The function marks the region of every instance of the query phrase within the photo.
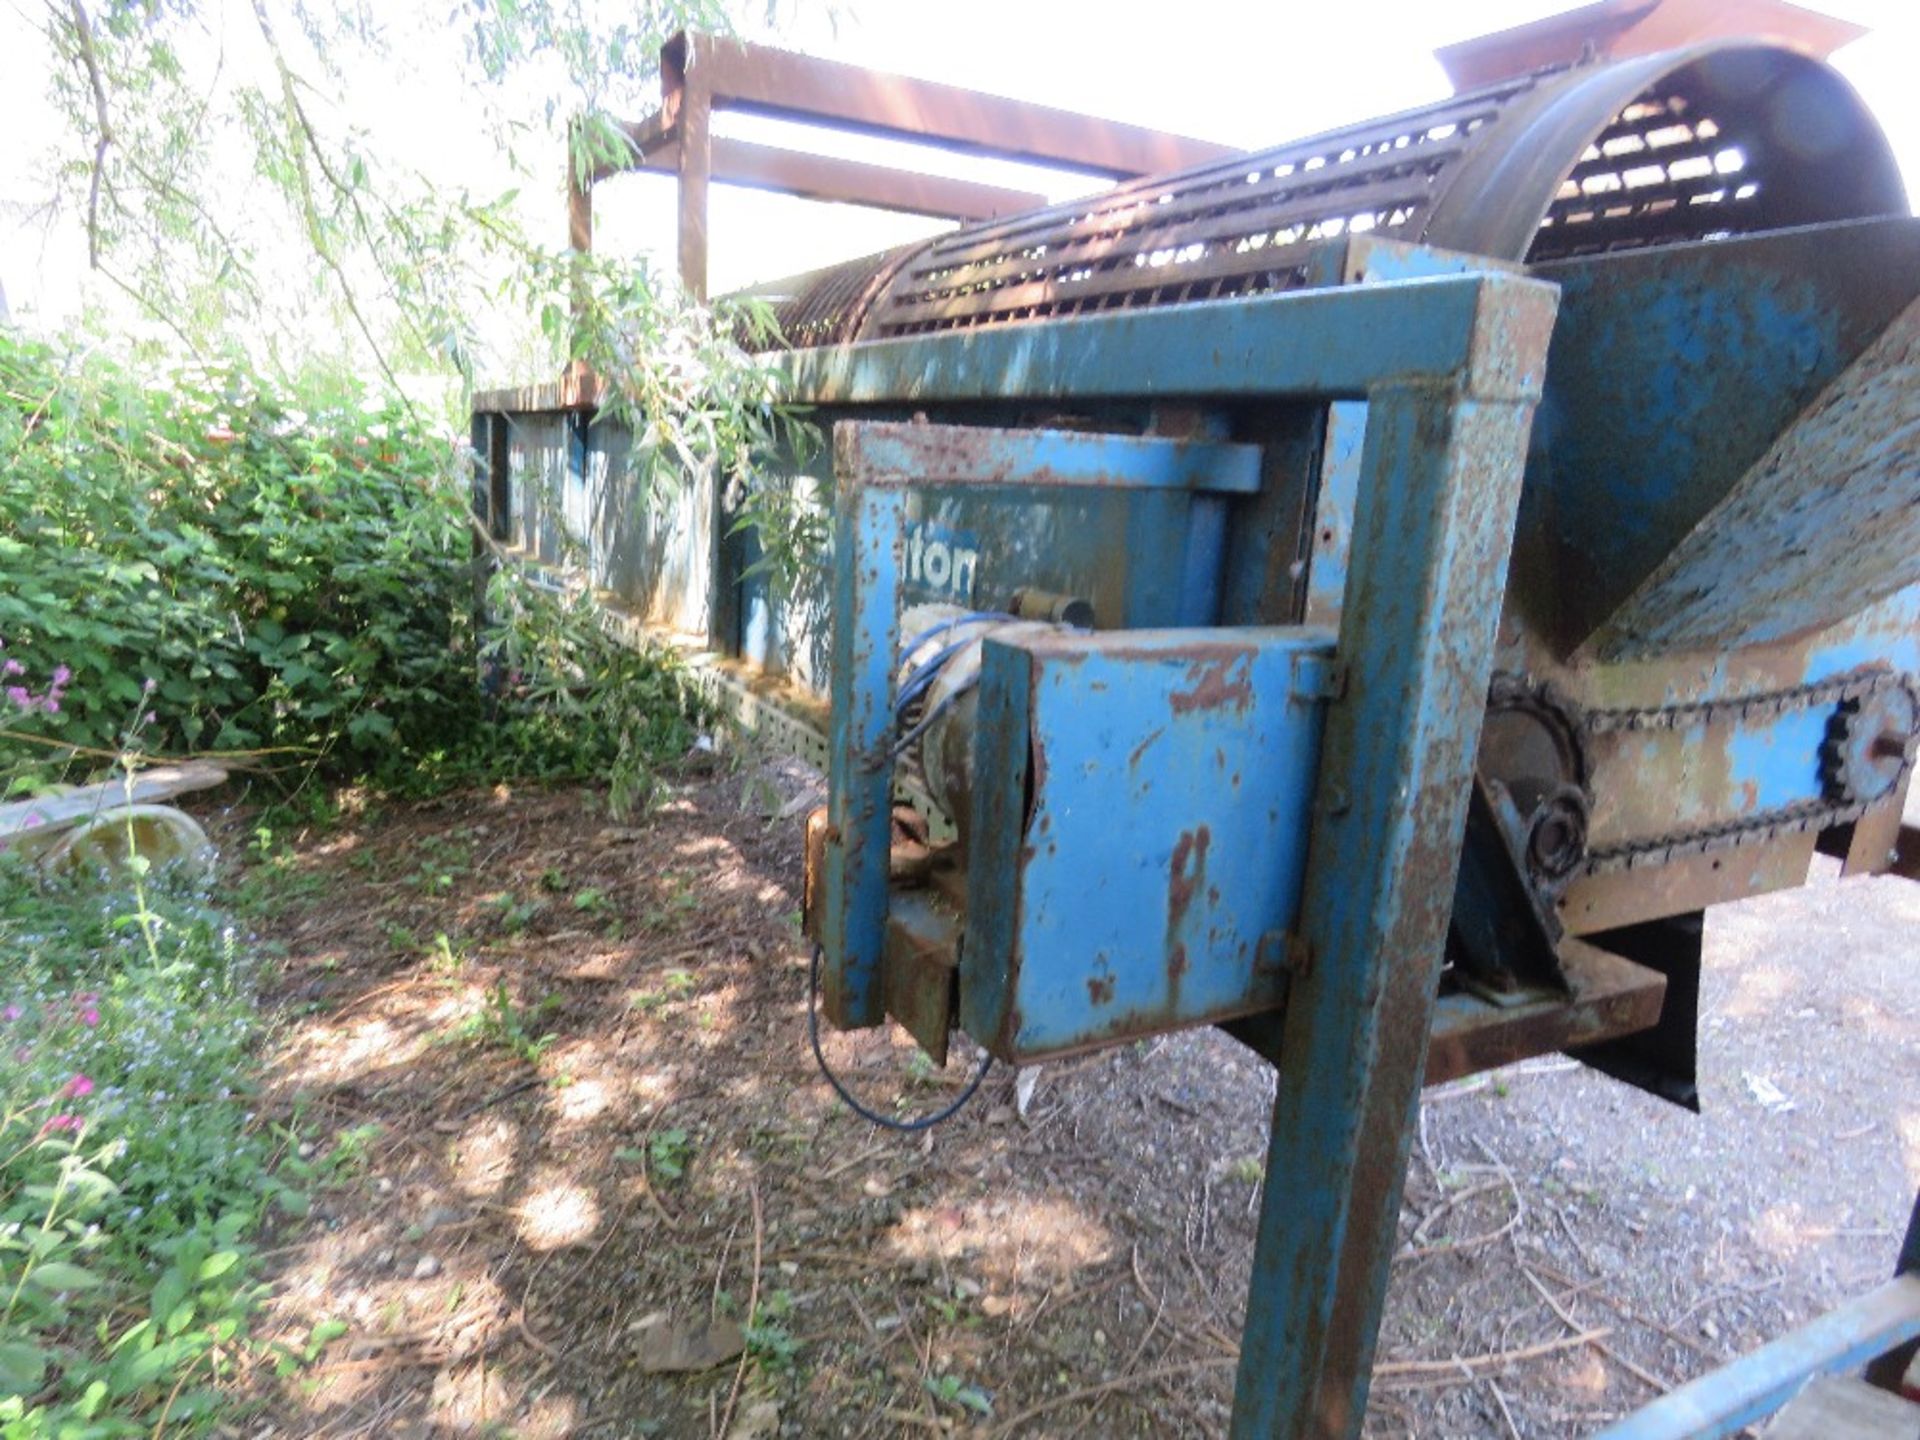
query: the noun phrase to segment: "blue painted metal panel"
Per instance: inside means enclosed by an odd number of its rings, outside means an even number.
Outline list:
[[[1813,1374],[1851,1372],[1890,1349],[1920,1337],[1920,1274],[1907,1274],[1672,1392],[1602,1431],[1595,1440],[1722,1440],[1761,1422],[1791,1399]]]
[[[1811,684],[1873,664],[1885,664],[1905,673],[1920,674],[1920,585],[1914,585],[1862,611],[1853,621],[1822,637],[1812,646],[1805,667],[1805,679]]]
[[[1001,1058],[1016,1061],[1272,1008],[1284,996],[1284,937],[1296,919],[1323,703],[1301,679],[1331,657],[1331,636],[1304,630],[1207,629],[1127,632],[986,643],[975,770],[984,779],[976,805],[961,978],[961,1022]]]
[[[1775,641],[1832,623],[1920,579],[1920,301],[1914,302],[1840,374],[1660,563],[1651,576],[1587,643],[1596,654],[1610,657],[1733,648]]]
[[[1172,622],[1182,626],[1214,625],[1220,621],[1224,595],[1225,562],[1230,516],[1224,496],[1196,495],[1189,502],[1185,523],[1185,547],[1180,584]]]
[[[1547,387],[1534,433],[1516,543],[1515,592],[1531,622],[1567,653],[1597,630],[1715,508],[1775,441],[1888,326],[1920,289],[1920,223],[1904,217],[1569,261],[1540,268],[1565,290]],[[1778,561],[1803,544],[1813,560],[1826,553],[1827,537],[1813,529],[1772,547]],[[1847,610],[1811,605],[1802,611],[1805,625],[1838,621]],[[1891,435],[1871,425],[1854,433],[1855,449],[1890,440]],[[1679,632],[1652,642],[1678,649]]]
[[[1728,790],[1738,810],[1749,814],[1769,811],[1820,798],[1819,751],[1833,713],[1831,706],[1785,714],[1769,724],[1741,727],[1727,740]]]

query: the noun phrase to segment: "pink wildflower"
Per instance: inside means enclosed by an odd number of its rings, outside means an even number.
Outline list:
[[[80,1115],[64,1113],[50,1118],[43,1124],[40,1131],[41,1135],[66,1131],[79,1131],[85,1123]]]
[[[63,1097],[73,1099],[82,1098],[91,1093],[95,1087],[94,1082],[83,1073],[76,1073],[63,1089],[61,1093]]]
[[[24,1013],[21,1007],[16,1004],[9,1004],[0,1011],[0,1019],[10,1022],[20,1019]]]
[[[80,1011],[80,1018],[83,1024],[89,1028],[97,1027],[100,1022],[100,1014],[97,1009],[90,1006]]]
[[[64,687],[71,680],[73,671],[67,665],[58,665],[52,673],[52,684],[56,687]]]

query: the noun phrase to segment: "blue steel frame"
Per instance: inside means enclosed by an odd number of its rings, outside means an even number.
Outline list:
[[[1605,1429],[1594,1440],[1724,1440],[1762,1421],[1786,1405],[1812,1376],[1864,1369],[1867,1382],[1896,1392],[1920,1344],[1920,1198],[1917,1194],[1892,1281],[1814,1319],[1758,1349],[1667,1394]]]
[[[1898,1349],[1920,1337],[1920,1273],[1907,1273],[1674,1391],[1600,1432],[1594,1440],[1720,1440],[1742,1433],[1782,1408],[1814,1375],[1853,1372],[1888,1351]]]
[[[1329,706],[1315,791],[1299,952],[1286,1006],[1275,1115],[1233,1419],[1233,1436],[1353,1436],[1360,1427],[1421,1079],[1533,408],[1540,394],[1558,294],[1552,286],[1508,274],[1475,274],[1154,310],[795,355],[789,363],[793,388],[821,405],[1046,398],[1255,398],[1279,403],[1366,400],[1368,409],[1338,646],[1346,692]],[[832,759],[826,917],[828,1013],[841,1025],[879,1021],[878,958],[886,921],[890,783],[887,756],[905,489],[928,476],[862,466],[854,426],[836,432]]]
[[[901,566],[909,487],[960,486],[1018,490],[1037,486],[1127,489],[1148,494],[1180,491],[1249,492],[1259,487],[1259,450],[1247,445],[1062,432],[978,431],[963,451],[951,446],[948,427],[841,422],[834,433],[836,483],[828,836],[825,853],[823,1008],[841,1028],[875,1025],[885,1019],[880,967],[886,931],[892,773],[893,672],[898,657]],[[1205,527],[1192,526],[1189,545],[1212,543]]]

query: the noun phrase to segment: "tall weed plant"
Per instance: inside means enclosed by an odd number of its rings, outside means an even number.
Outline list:
[[[249,1357],[248,1324],[260,1296],[254,1237],[270,1207],[300,1208],[305,1196],[286,1188],[273,1163],[273,1140],[252,1114],[250,1048],[256,1029],[254,956],[205,896],[137,876],[104,892],[96,876],[72,886],[51,885],[13,858],[0,854],[0,948],[10,959],[0,990],[0,1435],[80,1437],[198,1433],[220,1408],[220,1382]]]

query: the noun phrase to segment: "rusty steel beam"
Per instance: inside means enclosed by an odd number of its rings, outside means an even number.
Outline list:
[[[676,138],[677,115],[664,108],[638,122],[625,122],[619,126],[633,148],[636,163],[673,144]]]
[[[1654,53],[1721,37],[1767,37],[1823,58],[1868,32],[1868,28],[1781,0],[1601,0],[1595,3],[1501,31],[1441,47],[1433,53],[1457,91],[1466,91],[1550,66],[1577,64],[1585,57],[1612,60]]]
[[[684,33],[667,44],[685,73],[702,75],[715,105],[779,118],[819,122],[866,133],[910,139],[962,152],[1084,170],[1116,178],[1128,178],[1181,168],[1238,154],[1236,148],[1061,110],[738,41]]]
[[[1571,1049],[1651,1028],[1659,1021],[1668,980],[1659,972],[1575,939],[1562,941],[1561,962],[1574,996],[1571,1001],[1556,997],[1505,1007],[1461,993],[1442,997],[1436,1005],[1424,1083],[1431,1086],[1542,1054]]]
[[[1230,1435],[1236,1440],[1331,1440],[1360,1434],[1426,1057],[1500,607],[1531,424],[1557,308],[1558,293],[1536,281],[1501,275],[1474,278],[1479,301],[1469,364],[1443,382],[1395,375],[1371,385],[1338,647],[1348,684],[1327,710],[1297,933],[1306,950],[1291,975],[1280,1041],[1274,1116]],[[1401,287],[1383,285],[1334,292],[1350,305]],[[1426,298],[1457,280],[1408,281],[1407,298]],[[1173,307],[1154,313],[1213,312],[1218,306]]]
[[[700,47],[681,36],[662,48],[663,117],[673,129],[677,154],[678,196],[678,265],[683,286],[695,300],[705,301],[708,287],[708,202],[712,163],[711,119],[714,101],[712,67],[699,60]]]
[[[694,298],[705,300],[708,287],[708,195],[714,180],[802,196],[973,223],[1038,208],[1046,199],[1038,194],[714,138],[710,119],[715,109],[729,109],[926,143],[959,152],[1061,166],[1114,178],[1131,178],[1238,155],[1231,147],[755,45],[682,32],[661,49],[662,101],[661,110],[641,121],[621,125],[632,151],[626,163],[600,164],[585,179],[568,175],[570,240],[579,253],[591,251],[591,184],[633,168],[672,173],[678,177],[677,250],[681,283]]]
[[[807,153],[715,136],[711,141],[711,180],[814,200],[856,204],[889,211],[962,221],[979,221],[1030,210],[1047,203],[1045,195]],[[657,173],[677,173],[678,147],[670,142],[641,157],[632,168]]]
[[[502,387],[475,392],[471,406],[475,413],[496,413],[513,417],[595,410],[603,400],[603,388],[597,377],[580,367],[572,367],[556,381],[517,387]]]

